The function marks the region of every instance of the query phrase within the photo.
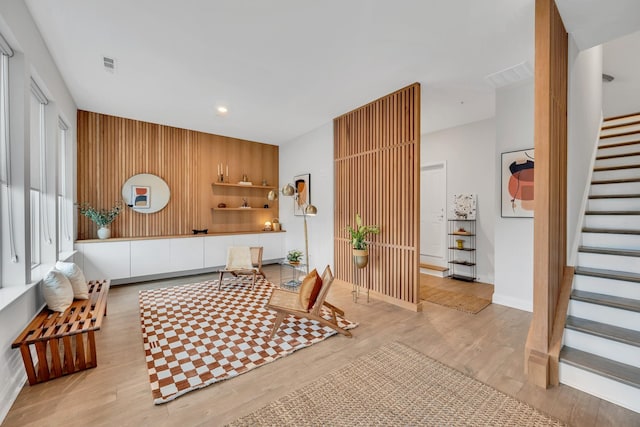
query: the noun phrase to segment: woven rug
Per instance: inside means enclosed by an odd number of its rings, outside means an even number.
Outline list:
[[[284,320],[278,334],[272,341],[269,337],[276,314],[264,308],[274,286],[266,280],[258,280],[253,291],[249,281],[236,280],[232,283],[225,281],[221,289],[217,291],[217,280],[166,288],[139,291],[139,299],[143,341],[154,404],[166,403],[188,392],[222,380],[231,378],[323,340],[336,333],[332,328],[324,327],[314,321],[290,316]],[[343,318],[338,318],[340,326],[346,329],[354,328],[358,325]]]
[[[491,300],[477,297],[472,295],[454,292],[449,291],[424,285],[420,285],[420,298],[427,301],[471,314],[476,314],[486,307],[491,304]]]
[[[304,426],[379,426],[383,425],[408,426],[560,426],[564,424],[509,396],[400,343],[390,343],[372,353],[354,361],[232,423],[231,426],[283,426],[287,425]]]

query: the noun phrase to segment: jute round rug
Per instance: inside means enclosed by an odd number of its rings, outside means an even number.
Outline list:
[[[509,396],[398,342],[388,344],[370,354],[358,359],[234,422],[230,426],[356,426],[360,425],[375,426],[560,426],[564,424]]]

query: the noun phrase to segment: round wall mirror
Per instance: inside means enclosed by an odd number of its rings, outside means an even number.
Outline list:
[[[170,190],[166,182],[161,178],[152,174],[138,174],[129,178],[124,184],[122,188],[122,198],[129,207],[138,212],[147,214],[157,212],[163,209],[169,201],[170,197]]]

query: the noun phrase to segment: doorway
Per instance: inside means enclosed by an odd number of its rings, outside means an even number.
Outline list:
[[[447,268],[446,249],[446,161],[421,165],[420,180],[421,195],[420,200],[420,263],[429,264]]]

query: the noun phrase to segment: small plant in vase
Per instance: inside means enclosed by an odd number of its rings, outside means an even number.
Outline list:
[[[368,254],[367,241],[364,239],[370,234],[379,234],[380,230],[379,226],[375,225],[364,225],[361,217],[359,213],[355,214],[356,227],[348,226],[346,227],[351,239],[351,243],[353,251],[354,261],[358,268],[364,268],[368,263]]]
[[[295,265],[299,265],[302,259],[302,255],[303,255],[302,251],[295,249],[291,250],[287,253],[287,260],[290,264]]]
[[[116,218],[120,213],[123,206],[119,200],[115,205],[115,206],[109,209],[97,209],[91,206],[89,203],[85,202],[79,205],[79,210],[80,214],[88,218],[98,226],[98,237],[101,239],[108,239],[110,236],[110,231],[109,226]]]

